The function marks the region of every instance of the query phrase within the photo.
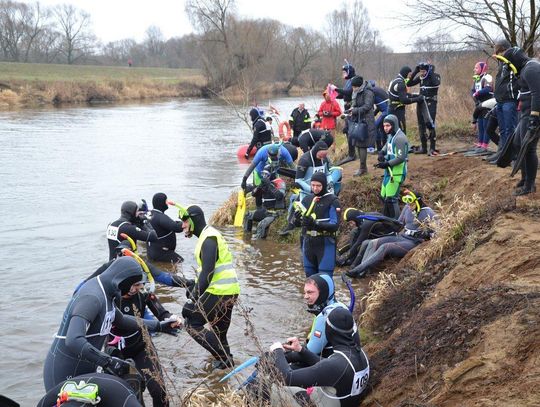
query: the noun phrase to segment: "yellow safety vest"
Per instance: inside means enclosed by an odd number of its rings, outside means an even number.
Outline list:
[[[218,258],[216,262],[212,279],[206,291],[215,295],[234,295],[240,293],[240,288],[236,272],[233,265],[232,257],[227,244],[220,232],[211,226],[207,225],[202,232],[195,248],[195,256],[198,266],[196,274],[196,282],[202,269],[201,253],[201,249],[204,242],[208,237],[215,237],[218,245]]]

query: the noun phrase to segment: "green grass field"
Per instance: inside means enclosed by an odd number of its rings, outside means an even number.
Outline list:
[[[45,82],[68,81],[96,81],[121,80],[128,81],[149,80],[169,83],[188,80],[200,83],[204,81],[200,71],[195,69],[181,69],[134,67],[124,67],[81,65],[49,64],[19,63],[0,62],[0,81],[41,81]]]

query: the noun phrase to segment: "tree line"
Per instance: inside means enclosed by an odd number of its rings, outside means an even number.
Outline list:
[[[157,25],[147,29],[141,43],[129,38],[104,44],[93,34],[90,15],[83,10],[67,4],[44,8],[39,2],[25,3],[8,0],[0,0],[0,59],[4,61],[79,64],[126,65],[129,59],[136,66],[148,66],[178,68],[200,68],[206,77],[209,89],[216,92],[232,87],[256,90],[263,83],[278,83],[286,93],[296,85],[319,90],[322,81],[339,81],[340,67],[346,59],[367,77],[376,79],[392,77],[398,70],[402,59],[395,55],[389,56],[392,50],[381,41],[380,33],[373,27],[368,13],[361,0],[345,2],[326,16],[324,27],[319,30],[290,26],[273,19],[259,19],[239,17],[234,0],[186,0],[185,10],[194,28],[194,34],[166,39]],[[538,47],[540,19],[540,11],[535,1],[513,0],[502,0],[496,4],[488,0],[419,0],[409,6],[410,13],[396,19],[396,24],[409,24],[423,29],[411,48],[424,58],[451,60],[456,50],[477,50],[491,46],[494,39],[504,36],[513,44],[524,46],[531,56]],[[428,35],[426,28],[435,22],[442,24],[443,29]]]

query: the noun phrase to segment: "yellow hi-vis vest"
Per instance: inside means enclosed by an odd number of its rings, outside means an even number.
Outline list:
[[[216,238],[218,247],[218,259],[215,265],[214,272],[210,283],[206,291],[215,295],[234,295],[240,293],[240,288],[236,273],[232,261],[232,255],[229,250],[228,245],[218,230],[208,225],[202,231],[195,249],[195,256],[198,266],[196,274],[196,282],[202,269],[201,253],[201,249],[205,239],[212,236]]]

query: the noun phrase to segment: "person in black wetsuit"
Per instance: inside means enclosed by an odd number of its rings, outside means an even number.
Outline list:
[[[333,349],[333,353],[327,358],[322,359],[316,354],[301,346],[297,337],[287,338],[287,348],[297,352],[301,360],[307,367],[293,370],[287,361],[283,345],[279,342],[274,343],[270,348],[271,353],[270,358],[276,366],[278,378],[287,386],[295,386],[284,389],[294,395],[296,399],[306,400],[306,398],[315,405],[350,407],[357,407],[360,403],[361,394],[365,389],[369,380],[370,371],[368,358],[360,346],[355,340],[354,320],[349,310],[341,307],[336,307],[328,314],[325,330],[328,343]],[[314,390],[309,396],[302,390],[314,386]]]
[[[388,113],[396,116],[399,121],[399,126],[405,134],[406,132],[406,113],[405,106],[414,103],[423,102],[424,98],[421,96],[413,96],[407,93],[407,87],[410,75],[412,71],[410,67],[404,65],[400,70],[400,71],[397,77],[391,81],[388,88],[389,105]]]
[[[313,193],[307,196],[302,200],[302,204],[307,211],[303,213],[296,212],[296,216],[295,225],[302,226],[302,236],[301,243],[302,249],[304,270],[307,277],[317,273],[326,273],[332,276],[335,267],[336,249],[336,240],[335,235],[339,226],[339,212],[341,208],[338,198],[333,194],[327,191],[327,179],[325,173],[317,172],[312,175],[310,184]]]
[[[99,407],[142,407],[142,404],[138,401],[137,396],[128,383],[119,377],[103,373],[90,373],[70,378],[69,380],[78,384],[82,381],[89,383],[98,385]],[[56,406],[60,391],[65,382],[64,380],[50,389],[44,397],[38,402],[37,407],[47,407]],[[92,404],[84,403],[76,401],[68,401],[60,405],[63,407],[84,407]]]
[[[272,129],[269,123],[265,121],[263,117],[260,114],[259,110],[255,108],[252,108],[249,113],[249,115],[252,121],[253,135],[252,139],[244,156],[247,160],[248,159],[252,149],[256,146],[258,150],[262,146],[268,144],[272,141]]]
[[[145,214],[140,211],[138,206],[135,202],[127,201],[121,205],[121,217],[117,220],[109,224],[106,232],[107,236],[109,251],[109,260],[112,260],[115,256],[115,249],[122,240],[121,234],[125,233],[135,241],[154,242],[158,241],[158,236],[151,226],[150,222],[146,219]]]
[[[138,329],[140,321],[130,316],[125,316],[115,307],[113,299],[126,294],[133,288],[131,287],[143,281],[143,272],[140,265],[133,258],[123,257],[118,259],[104,272],[99,276],[88,281],[74,294],[64,313],[60,326],[46,358],[43,370],[44,385],[47,391],[68,378],[79,375],[93,372],[100,366],[115,374],[120,375],[129,368],[129,364],[118,358],[110,356],[100,350],[109,334],[113,323],[117,328],[134,330]],[[170,326],[171,322],[165,322],[142,320],[149,329],[166,332],[171,330]]]
[[[131,359],[135,362],[135,366],[144,377],[146,386],[152,398],[154,407],[165,407],[169,405],[168,397],[164,384],[164,379],[158,355],[156,350],[148,333],[142,333],[147,328],[127,329],[113,326],[111,333],[115,339],[108,345],[115,345],[122,359]],[[137,290],[131,290],[127,294],[115,299],[116,306],[126,315],[142,317],[147,306],[158,321],[171,321],[171,328],[179,328],[183,323],[181,319],[167,311],[153,293],[141,292]]]
[[[435,72],[435,66],[426,62],[421,62],[412,73],[409,82],[406,84],[410,87],[420,84],[420,95],[424,99],[417,104],[417,116],[421,145],[421,149],[416,153],[433,155],[438,153],[436,149],[436,132],[435,127],[437,107],[438,90],[441,82],[440,75]],[[429,137],[430,145],[428,151],[427,142],[427,130],[429,130]]]
[[[529,58],[521,48],[514,47],[505,51],[503,55],[517,70],[518,82],[520,89],[518,100],[521,106],[517,132],[513,141],[516,152],[523,148],[525,148],[525,154],[521,168],[521,173],[522,177],[513,194],[515,196],[521,196],[536,192],[535,178],[536,179],[538,165],[537,146],[540,135],[540,61]],[[532,140],[527,146],[523,147],[524,138],[529,133]]]
[[[326,130],[316,129],[309,129],[302,132],[298,139],[298,143],[304,154],[308,151],[320,140],[324,141],[329,148],[333,145],[334,139],[330,132]]]
[[[305,103],[301,103],[292,111],[288,121],[293,133],[292,137],[291,142],[294,146],[298,146],[298,138],[301,132],[311,127],[311,118],[309,112],[305,108]]]
[[[182,217],[184,231],[187,237],[194,235],[199,239],[194,253],[198,266],[195,283],[189,293],[189,299],[183,307],[182,314],[185,319],[187,332],[192,336],[194,340],[211,353],[215,360],[212,363],[214,368],[225,369],[234,365],[227,338],[227,332],[230,326],[233,307],[240,292],[240,288],[233,262],[232,255],[225,240],[219,231],[206,223],[203,211],[199,206],[191,205],[183,211]],[[209,322],[211,329],[204,327]]]
[[[153,209],[151,212],[151,224],[157,235],[158,239],[156,242],[149,242],[147,253],[149,259],[154,261],[178,263],[183,261],[182,256],[175,252],[176,246],[176,233],[182,232],[182,222],[173,220],[164,213],[168,209],[167,200],[167,195],[161,192],[155,194],[152,199]]]

